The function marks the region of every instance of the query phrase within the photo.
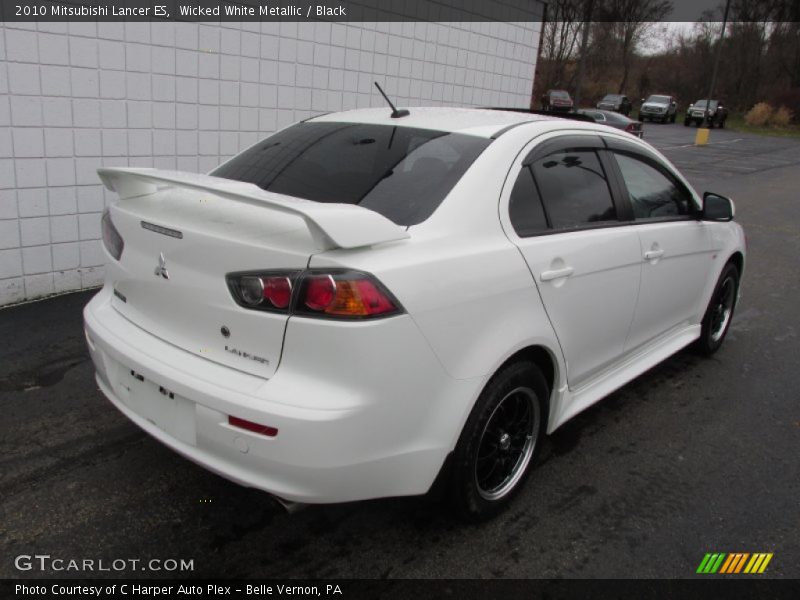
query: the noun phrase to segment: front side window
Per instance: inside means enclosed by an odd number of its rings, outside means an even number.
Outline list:
[[[532,169],[547,214],[554,229],[564,229],[616,221],[617,217],[606,175],[596,152],[590,149],[582,149],[554,153],[533,162]]]
[[[689,215],[690,198],[688,193],[679,188],[674,181],[659,169],[645,161],[625,154],[614,153],[628,191],[635,220],[674,218]]]
[[[408,226],[423,222],[430,216],[491,140],[469,135],[391,125],[327,122],[304,122],[292,126],[269,137],[238,155],[212,172],[214,176],[252,183],[268,191],[313,201],[355,204],[376,211],[399,225]]]

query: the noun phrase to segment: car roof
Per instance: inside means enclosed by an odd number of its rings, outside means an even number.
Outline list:
[[[358,109],[321,115],[308,120],[315,122],[335,122],[358,123],[390,125],[459,133],[481,137],[490,138],[501,131],[517,124],[530,122],[534,123],[551,124],[555,122],[565,122],[565,118],[505,110],[447,107],[406,107],[410,114],[400,118],[391,118],[391,110],[388,106],[379,108]]]

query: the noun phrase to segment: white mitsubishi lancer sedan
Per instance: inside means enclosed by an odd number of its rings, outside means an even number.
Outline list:
[[[223,477],[291,502],[328,503],[424,493],[441,481],[459,512],[467,518],[485,518],[506,505],[528,475],[545,434],[688,344],[707,354],[719,349],[731,322],[744,265],[745,242],[730,199],[710,193],[700,197],[669,161],[645,142],[602,125],[550,116],[491,109],[409,108],[408,113],[379,108],[328,114],[297,123],[255,144],[206,175],[148,169],[102,168],[99,177],[117,196],[101,220],[108,262],[105,285],[84,310],[86,335],[100,389],[125,416],[165,445]]]

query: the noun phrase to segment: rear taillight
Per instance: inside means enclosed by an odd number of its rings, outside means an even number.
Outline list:
[[[378,281],[370,275],[353,271],[338,273],[317,273],[311,272],[300,281],[298,297],[294,312],[301,315],[337,318],[365,318],[390,315],[399,312],[398,304]]]
[[[109,254],[116,260],[120,260],[124,247],[124,241],[111,220],[109,210],[106,208],[102,215],[101,222],[102,236],[104,245]]]
[[[290,306],[294,281],[299,272],[282,272],[270,272],[231,274],[227,278],[229,288],[237,302],[243,307],[276,312],[286,312]]]
[[[635,123],[631,123],[626,126],[625,131],[629,132],[633,132],[636,130],[635,125]]]
[[[342,319],[365,319],[395,315],[403,311],[400,305],[382,284],[372,275],[358,271],[346,270],[308,270],[303,272],[291,271],[280,271],[237,273],[228,275],[227,282],[233,297],[240,306],[251,309],[321,318]]]

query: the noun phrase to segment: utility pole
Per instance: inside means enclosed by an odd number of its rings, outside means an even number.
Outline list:
[[[584,19],[582,35],[581,52],[579,63],[579,69],[576,83],[574,103],[574,108],[578,109],[580,104],[585,67],[585,63],[588,43],[589,29],[593,8],[594,0],[588,0],[586,14]]]
[[[713,98],[714,90],[716,82],[720,60],[722,47],[729,11],[731,0],[727,0],[723,20],[722,28],[719,37],[715,60],[709,91],[707,98],[706,111],[709,110],[709,103]]]

